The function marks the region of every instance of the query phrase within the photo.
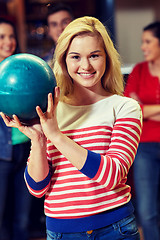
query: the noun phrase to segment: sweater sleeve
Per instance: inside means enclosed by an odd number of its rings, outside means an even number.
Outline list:
[[[134,100],[130,99],[118,110],[116,120],[112,130],[111,141],[106,155],[101,155],[97,153],[89,152],[88,150],[88,154],[86,162],[81,171],[83,173],[95,181],[109,189],[112,189],[124,181],[126,181],[126,179],[129,169],[132,164],[134,160],[140,138],[142,125],[142,116],[141,109],[138,103]]]
[[[51,175],[51,171],[49,171],[49,172],[45,179],[39,182],[34,181],[32,177],[29,175],[28,171],[28,167],[26,167],[24,175],[24,178],[28,189],[31,194],[36,197],[39,198],[43,197],[47,191],[50,185]]]

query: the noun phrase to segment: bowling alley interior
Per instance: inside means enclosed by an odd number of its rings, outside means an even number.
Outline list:
[[[74,18],[85,16],[92,16],[98,18],[108,29],[112,40],[122,59],[122,72],[126,83],[128,76],[136,63],[143,61],[143,56],[140,50],[141,46],[141,35],[143,27],[154,21],[160,21],[160,0],[136,0],[132,1],[124,0],[66,0],[62,1],[58,0],[0,0],[0,16],[8,19],[15,24],[18,37],[19,46],[22,53],[28,53],[33,54],[43,59],[48,52],[53,48],[54,44],[53,40],[48,36],[47,15],[47,9],[50,4],[62,2],[68,5],[72,10]],[[46,240],[44,207],[43,205],[44,201],[44,197],[40,198],[33,197],[30,211],[29,220],[29,240]],[[7,223],[11,221],[12,217],[8,208],[4,213],[7,217]],[[130,185],[133,185],[132,173],[129,174],[129,181]],[[140,225],[139,228],[141,237],[141,240],[145,240],[142,233]],[[134,202],[134,185],[133,188],[133,192],[132,196]],[[2,240],[8,240],[4,235]]]

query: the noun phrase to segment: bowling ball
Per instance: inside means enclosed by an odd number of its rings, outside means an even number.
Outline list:
[[[54,74],[52,70],[46,62],[40,58],[34,55],[25,53],[19,53],[21,54],[16,54],[9,57],[4,60],[0,63],[0,111],[3,112],[11,118],[14,113],[18,116],[20,120],[24,121],[33,119],[37,117],[36,108],[37,105],[40,106],[43,111],[46,111],[48,101],[47,97],[49,92],[53,93],[56,85],[56,80]]]

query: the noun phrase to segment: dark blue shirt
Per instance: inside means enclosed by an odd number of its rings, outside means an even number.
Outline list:
[[[6,160],[7,161],[11,161],[12,157],[12,147],[13,149],[11,137],[12,131],[11,133],[11,128],[6,126],[2,118],[0,116],[0,159]]]

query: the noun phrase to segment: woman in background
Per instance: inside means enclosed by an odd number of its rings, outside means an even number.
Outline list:
[[[140,224],[142,227],[145,240],[160,240],[159,223],[159,204],[160,174],[160,22],[154,22],[145,27],[142,34],[142,43],[141,48],[144,54],[145,61],[137,64],[134,68],[128,79],[125,91],[125,95],[138,100],[141,105],[143,113],[143,126],[142,135],[133,167],[134,181],[136,197],[136,208]]]
[[[30,147],[30,142],[28,138],[17,129],[13,128],[6,127],[2,118],[0,116],[0,240],[28,240],[28,229],[29,217],[31,201],[31,197],[26,187],[24,179],[24,170],[26,165],[26,161],[29,155]],[[12,55],[19,52],[18,49],[18,43],[17,41],[15,27],[12,21],[2,18],[0,18],[0,62]]]
[[[45,114],[37,105],[36,109],[41,121],[33,126],[24,126],[15,115],[11,119],[1,113],[7,126],[16,127],[30,138],[32,143],[31,153],[25,173],[26,182],[29,190],[34,196],[39,197],[45,195],[45,208],[47,232],[47,240],[60,239],[101,240],[106,239],[123,240],[121,239],[139,240],[139,235],[134,215],[134,210],[130,200],[131,199],[130,188],[126,183],[128,171],[134,160],[141,132],[141,109],[137,102],[129,98],[123,97],[123,81],[120,66],[119,56],[104,26],[98,19],[91,17],[82,17],[71,22],[60,35],[56,48],[54,70],[58,85],[55,89],[54,105],[51,93],[48,97],[48,108]]]

